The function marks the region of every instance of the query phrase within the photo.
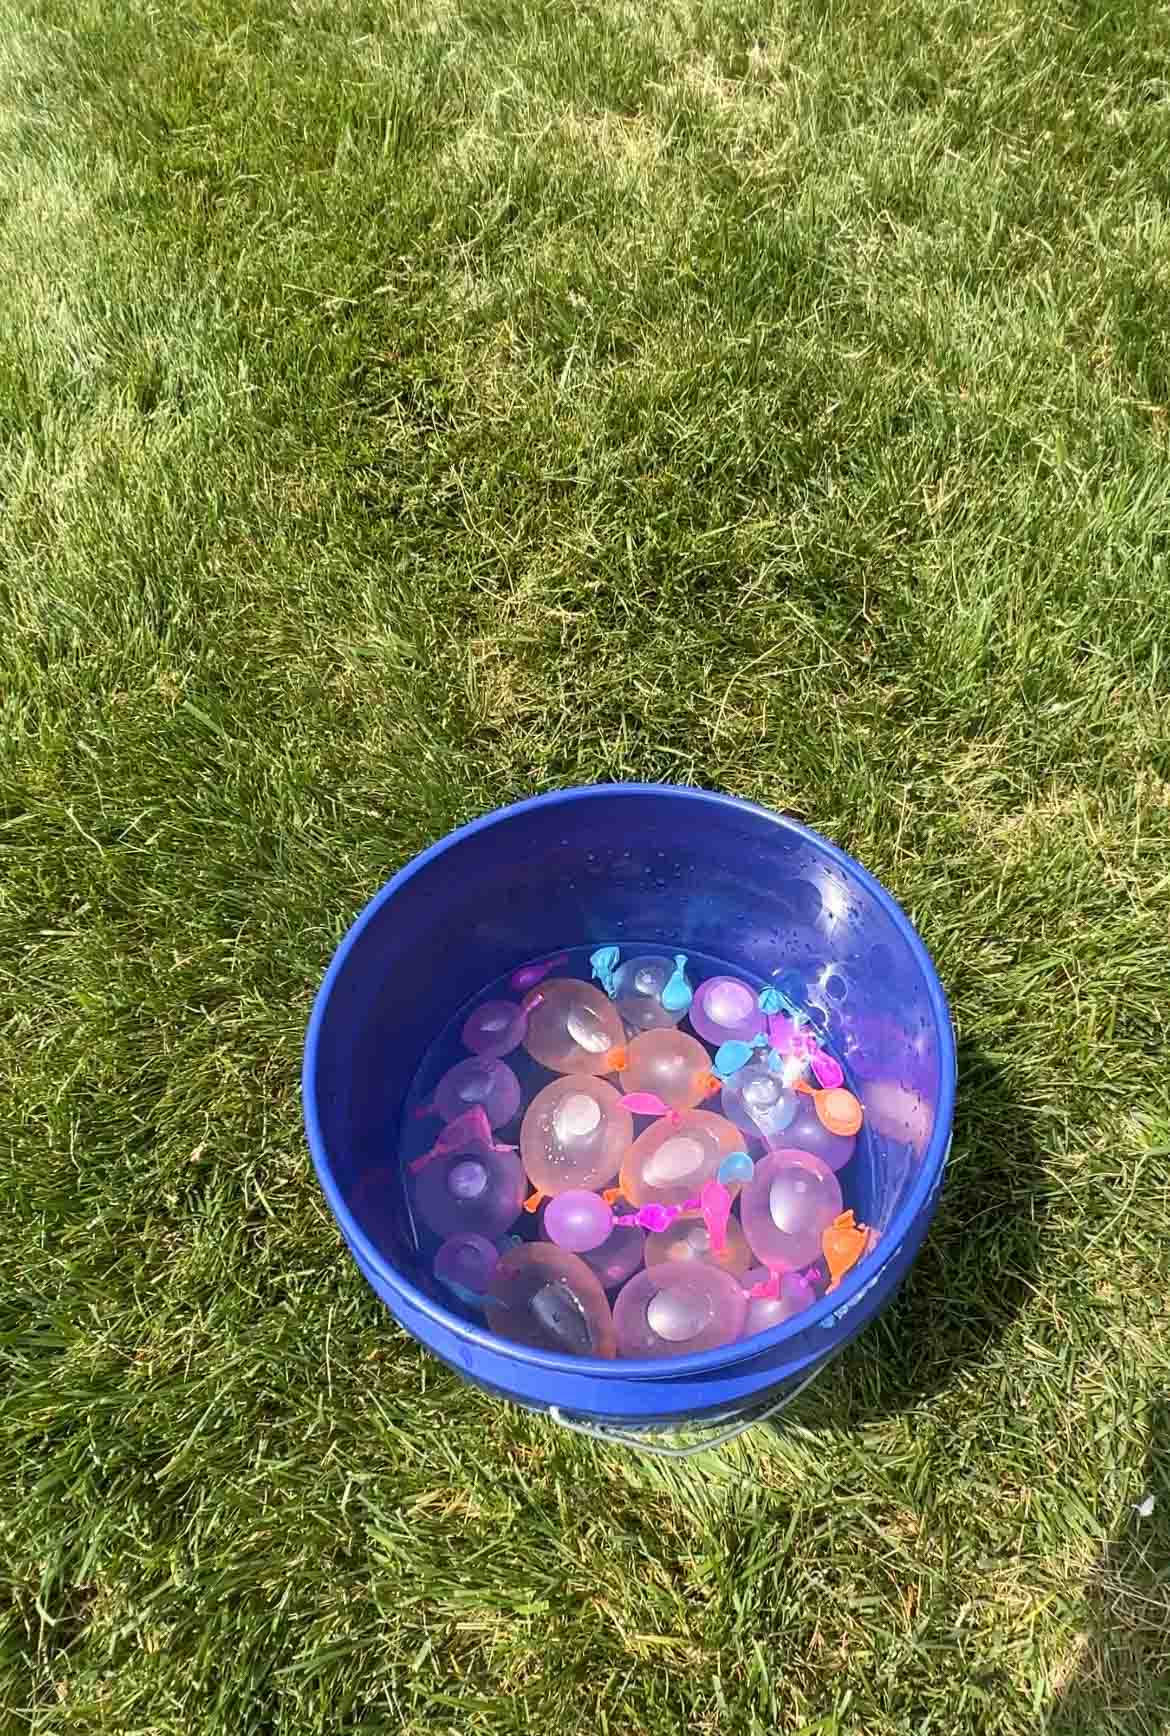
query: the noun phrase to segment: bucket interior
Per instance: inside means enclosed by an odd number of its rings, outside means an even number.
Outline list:
[[[905,922],[874,884],[822,839],[764,810],[703,792],[623,786],[571,792],[527,803],[474,823],[417,858],[365,910],[343,944],[321,995],[311,1084],[323,1161],[355,1223],[388,1265],[443,1307],[450,1301],[416,1247],[397,1154],[406,1091],[435,1034],[503,972],[565,948],[606,944],[715,955],[758,983],[777,981],[811,1012],[865,1107],[865,1125],[851,1166],[848,1199],[859,1219],[884,1234],[915,1183],[940,1111],[940,1002]]]

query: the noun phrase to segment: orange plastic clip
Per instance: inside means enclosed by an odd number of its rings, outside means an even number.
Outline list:
[[[628,1065],[628,1050],[623,1046],[619,1046],[610,1050],[605,1057],[605,1072],[623,1072]]]
[[[537,1190],[523,1202],[523,1208],[526,1212],[535,1213],[539,1208],[542,1202],[547,1196],[542,1192]]]
[[[856,1224],[853,1211],[847,1210],[839,1215],[824,1231],[822,1237],[822,1248],[831,1279],[826,1294],[835,1290],[843,1278],[865,1253],[869,1244],[869,1231],[866,1226]]]
[[[844,1088],[821,1089],[810,1085],[803,1078],[792,1082],[792,1089],[813,1098],[815,1110],[818,1118],[827,1131],[839,1136],[848,1136],[856,1134],[862,1125],[863,1115],[861,1104],[853,1093]]]

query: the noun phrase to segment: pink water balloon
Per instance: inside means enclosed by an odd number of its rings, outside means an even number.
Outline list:
[[[737,1280],[719,1267],[696,1260],[678,1262],[667,1260],[638,1273],[619,1291],[613,1313],[619,1355],[634,1358],[663,1358],[710,1350],[740,1337],[749,1301]]]
[[[755,1267],[740,1279],[749,1299],[743,1335],[748,1336],[785,1322],[812,1305],[816,1298],[815,1291],[804,1275],[795,1271],[785,1271],[772,1275],[764,1268]],[[774,1288],[776,1295],[752,1296],[752,1289],[765,1287]]]
[[[670,1108],[680,1111],[696,1106],[718,1088],[719,1082],[712,1073],[710,1058],[705,1048],[692,1037],[672,1027],[644,1032],[630,1041],[621,1075],[622,1090],[627,1094],[656,1096]]]
[[[524,1115],[520,1133],[521,1156],[534,1190],[554,1196],[570,1189],[599,1189],[612,1181],[632,1142],[633,1124],[629,1112],[622,1107],[617,1089],[589,1074],[569,1075],[553,1081],[535,1096]]]
[[[771,1268],[796,1269],[820,1258],[822,1233],[842,1210],[842,1193],[834,1172],[819,1158],[794,1148],[771,1151],[756,1167],[751,1181],[744,1188],[739,1202],[744,1233],[758,1261]]]
[[[543,982],[523,1002],[528,1016],[523,1044],[535,1061],[557,1073],[599,1075],[614,1071],[624,1059],[625,1032],[619,1014],[605,995],[592,985],[574,979],[554,978]]]
[[[647,1235],[645,1250],[646,1266],[650,1268],[669,1261],[677,1264],[698,1261],[713,1265],[738,1277],[746,1273],[754,1261],[739,1221],[732,1217],[726,1224],[720,1249],[715,1249],[709,1227],[702,1217],[687,1215],[678,1217],[663,1233]]]
[[[705,1182],[715,1178],[724,1159],[742,1147],[742,1132],[722,1116],[700,1109],[689,1109],[656,1121],[633,1142],[623,1160],[620,1179],[622,1195],[637,1208],[654,1204],[678,1207],[698,1195]]]
[[[600,1281],[579,1256],[546,1242],[527,1243],[501,1256],[485,1295],[487,1323],[493,1332],[518,1344],[564,1353],[611,1359],[617,1351],[613,1315]]]

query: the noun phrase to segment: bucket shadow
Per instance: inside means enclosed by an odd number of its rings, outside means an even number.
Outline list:
[[[1170,1729],[1170,1398],[1164,1398],[1153,1407],[1140,1497],[1153,1496],[1153,1512],[1144,1517],[1132,1508],[1120,1536],[1105,1549],[1086,1587],[1085,1634],[1070,1676],[1059,1691],[1041,1726],[1045,1736],[1153,1736]]]
[[[933,1221],[908,1276],[893,1302],[845,1350],[800,1405],[801,1422],[815,1428],[819,1417],[852,1428],[910,1408],[960,1380],[966,1371],[986,1363],[1032,1292],[1042,1249],[1046,1201],[1044,1178],[1029,1117],[1013,1100],[999,1067],[972,1045],[961,1045],[952,1156]]]

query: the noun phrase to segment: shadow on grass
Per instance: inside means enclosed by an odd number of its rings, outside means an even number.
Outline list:
[[[815,1427],[819,1416],[839,1426],[856,1426],[913,1407],[993,1359],[997,1346],[1032,1292],[1041,1255],[1047,1195],[1030,1119],[1013,1100],[1000,1068],[973,1046],[962,1045],[959,1055],[959,1088],[954,1127],[954,1153],[925,1242],[895,1300],[845,1350],[800,1406],[801,1423]]]
[[[1042,1724],[1046,1736],[1159,1736],[1170,1728],[1170,1397],[1153,1406],[1141,1495],[1154,1497],[1153,1511],[1146,1517],[1132,1510],[1121,1536],[1106,1548],[1087,1586],[1084,1638],[1068,1678]]]

